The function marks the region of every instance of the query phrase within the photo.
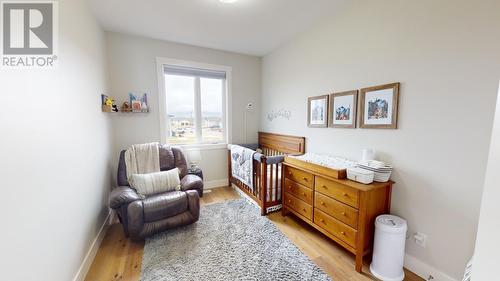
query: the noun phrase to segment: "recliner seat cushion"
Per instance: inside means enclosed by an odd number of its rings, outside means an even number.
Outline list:
[[[160,220],[165,218],[174,216],[184,212],[188,210],[188,200],[187,196],[185,192],[177,191],[172,191],[174,192],[163,193],[149,196],[143,200],[144,218],[144,222],[152,222]]]

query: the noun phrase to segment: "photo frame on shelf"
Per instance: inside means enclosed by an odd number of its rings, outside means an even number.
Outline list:
[[[358,90],[354,90],[352,91],[347,91],[335,93],[330,94],[329,103],[330,103],[329,112],[329,127],[334,128],[356,128],[357,114],[357,108]]]
[[[147,95],[145,92],[142,96],[136,95],[133,93],[129,93],[129,104],[126,105],[128,107],[126,112],[143,113],[148,113],[149,111],[148,100]],[[122,108],[126,108],[124,103],[122,107]]]
[[[110,113],[117,112],[118,112],[118,109],[115,103],[115,100],[112,98],[104,94],[101,94],[101,106],[102,112]]]
[[[328,127],[328,113],[329,95],[320,95],[322,96],[308,97],[308,127],[317,128],[324,128]]]
[[[360,128],[389,129],[397,129],[399,94],[400,82],[388,84],[360,89],[360,107],[359,111],[360,119]]]

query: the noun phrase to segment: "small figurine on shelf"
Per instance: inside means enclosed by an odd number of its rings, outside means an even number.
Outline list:
[[[136,100],[132,101],[132,111],[138,113],[136,112],[141,112],[141,102],[139,100]]]
[[[116,101],[111,98],[107,97],[105,102],[107,109],[108,107],[110,111],[107,112],[118,112],[118,109],[115,103],[115,102]]]
[[[123,103],[121,107],[121,111],[124,112],[131,112],[132,110],[129,102],[123,102]]]
[[[148,108],[145,102],[142,102],[141,107],[141,112],[146,113],[148,112]]]
[[[118,110],[117,108],[114,100],[106,95],[102,94],[101,96],[102,106],[102,111],[105,112],[118,112]]]
[[[140,112],[145,113],[149,112],[149,109],[147,103],[147,95],[146,93],[140,98],[132,93],[129,93],[129,98],[132,111],[133,112]]]

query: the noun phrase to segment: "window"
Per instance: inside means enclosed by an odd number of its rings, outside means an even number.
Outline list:
[[[163,118],[165,118],[165,138],[167,143],[181,145],[210,144],[222,144],[227,142],[226,121],[226,71],[218,70],[213,67],[210,69],[198,68],[175,65],[163,64],[162,67],[165,95],[165,113]]]

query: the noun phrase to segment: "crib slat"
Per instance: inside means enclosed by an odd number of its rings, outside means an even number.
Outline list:
[[[275,187],[274,196],[275,194],[274,200],[276,201],[278,200],[278,196],[279,180],[279,165],[281,164],[277,163],[276,165],[275,174],[276,175],[275,180]]]
[[[272,202],[273,195],[274,189],[274,164],[271,164],[270,167],[270,171],[271,175],[269,181],[269,189],[268,187],[269,193],[269,202]]]
[[[254,187],[253,194],[258,198],[259,198],[260,188],[260,168],[258,164],[260,164],[255,160],[253,161],[254,167],[254,171],[255,175],[254,180]]]
[[[277,184],[276,184],[279,178],[279,176],[277,172],[279,163],[276,163],[274,168],[274,175],[275,173],[274,181],[273,186],[274,184],[273,193],[274,198],[273,201],[277,200],[276,199],[277,193],[277,186],[278,188]]]
[[[267,187],[267,162],[266,158],[263,158],[261,165],[261,170],[262,168],[261,175],[261,180],[260,178],[261,184],[261,193],[259,199],[260,197],[261,203],[261,215],[266,215],[267,213],[266,195]]]
[[[280,174],[280,178],[278,182],[279,188],[278,186],[277,193],[277,200],[278,204],[281,203],[282,199],[283,185],[283,167],[282,163],[280,163],[278,173]]]
[[[278,201],[279,195],[279,188],[280,184],[279,183],[280,177],[279,173],[280,163],[277,163],[276,168],[276,180],[275,187],[276,185],[275,192],[275,201]]]

